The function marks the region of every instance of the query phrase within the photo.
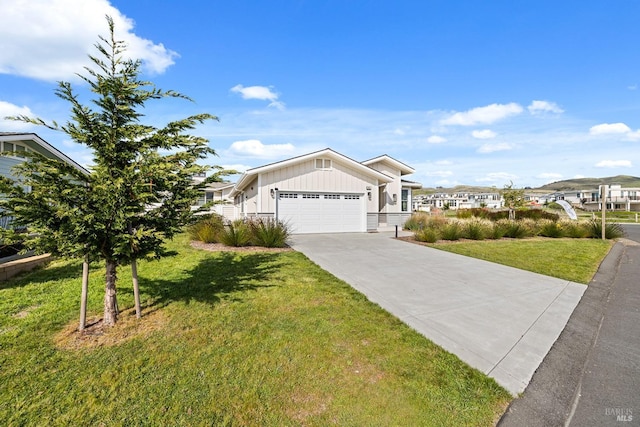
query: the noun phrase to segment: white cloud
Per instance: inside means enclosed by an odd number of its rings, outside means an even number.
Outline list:
[[[443,143],[447,141],[447,139],[441,136],[435,135],[433,135],[427,138],[427,142],[431,144],[438,144]]]
[[[506,183],[511,182],[517,179],[519,176],[504,172],[496,172],[494,173],[489,173],[484,176],[476,179],[476,182],[482,182],[499,183],[497,182]]]
[[[94,44],[98,42],[98,35],[107,36],[108,28],[105,15],[112,16],[115,25],[116,39],[126,41],[128,47],[126,53],[129,57],[142,60],[144,69],[152,73],[161,73],[174,63],[177,53],[133,33],[134,21],[128,18],[110,4],[108,0],[17,0],[0,2],[0,14],[5,24],[0,26],[0,73],[17,75],[50,81],[77,79],[75,73],[83,71],[83,67],[91,65],[87,55],[96,55]]]
[[[602,168],[611,168],[628,167],[632,167],[632,165],[631,161],[627,160],[604,160],[595,164],[595,167]]]
[[[495,138],[497,134],[489,129],[484,129],[486,130],[476,130],[472,131],[472,136],[477,139],[490,139]]]
[[[4,101],[0,101],[0,129],[10,132],[19,131],[24,131],[33,127],[33,125],[18,121],[5,119],[5,117],[22,115],[30,117],[35,116],[28,106],[21,107]]]
[[[513,149],[513,145],[508,143],[497,143],[495,144],[484,144],[476,151],[479,153],[490,153],[500,151],[506,151],[511,150]]]
[[[562,179],[563,175],[562,175],[558,173],[542,173],[536,176],[536,178],[542,179],[557,180]]]
[[[284,155],[292,154],[295,148],[292,144],[274,144],[264,145],[261,141],[254,139],[249,140],[237,141],[232,143],[229,150],[233,154],[239,156],[266,158],[275,158]]]
[[[432,177],[445,177],[452,176],[454,172],[446,170],[442,170],[440,171],[428,171],[424,174],[427,176]]]
[[[589,133],[592,135],[623,134],[631,132],[631,130],[626,124],[622,123],[604,123],[602,124],[596,125],[590,128]]]
[[[522,113],[523,109],[518,103],[498,104],[495,103],[484,107],[479,107],[463,112],[457,112],[445,119],[441,120],[441,125],[453,125],[470,126],[480,124],[491,124],[508,117]]]
[[[227,164],[223,165],[220,165],[223,169],[228,170],[234,170],[240,173],[244,173],[247,170],[252,168],[252,166],[250,166],[242,164]]]
[[[450,165],[454,163],[448,160],[440,160],[435,162],[436,165]]]
[[[279,95],[271,89],[273,87],[257,86],[251,86],[245,87],[239,84],[230,89],[232,92],[240,94],[243,99],[250,99],[265,100],[270,101],[269,107],[274,107],[280,109],[284,108],[285,104],[280,101],[278,101]]]
[[[531,114],[536,115],[547,113],[552,113],[559,114],[565,111],[556,104],[557,103],[547,101],[535,100],[527,107]]]

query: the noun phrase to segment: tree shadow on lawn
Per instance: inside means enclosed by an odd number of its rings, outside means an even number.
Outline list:
[[[142,305],[143,315],[157,310],[175,301],[182,301],[188,304],[193,301],[204,302],[212,305],[223,299],[229,299],[233,301],[241,300],[240,292],[276,286],[275,282],[272,278],[272,273],[278,270],[282,264],[278,253],[258,253],[240,256],[231,252],[222,252],[204,259],[195,267],[185,271],[186,275],[172,280],[146,278],[141,274],[139,278],[140,291],[150,303]],[[130,286],[124,287],[122,281],[119,288],[119,293],[132,294],[133,290]]]

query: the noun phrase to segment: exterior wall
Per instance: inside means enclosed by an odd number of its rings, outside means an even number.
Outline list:
[[[383,161],[367,165],[372,168],[394,179],[384,187],[383,186],[379,192],[380,202],[376,210],[382,213],[401,213],[401,193],[402,187],[400,170],[392,167]],[[394,193],[396,196],[395,204],[393,198]]]
[[[259,214],[275,212],[275,198],[271,194],[271,190],[288,191],[313,191],[322,192],[355,193],[362,194],[366,197],[368,209],[373,206],[377,206],[377,180],[367,176],[358,171],[332,159],[332,169],[315,169],[315,158],[308,161],[260,174],[259,179],[259,184],[254,184],[257,192],[256,201]],[[369,191],[371,192],[371,200],[367,199]],[[254,183],[246,187],[251,188]],[[372,188],[367,191],[367,187]]]

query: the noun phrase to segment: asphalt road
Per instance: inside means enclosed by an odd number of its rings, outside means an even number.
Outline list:
[[[626,240],[617,243],[602,264],[560,336],[543,361],[523,394],[511,404],[497,425],[504,426],[632,426],[640,425],[640,225],[625,225]]]

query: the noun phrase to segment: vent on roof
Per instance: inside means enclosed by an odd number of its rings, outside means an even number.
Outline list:
[[[315,168],[317,169],[321,169],[328,170],[332,168],[332,163],[330,159],[321,159],[321,158],[315,160]]]

